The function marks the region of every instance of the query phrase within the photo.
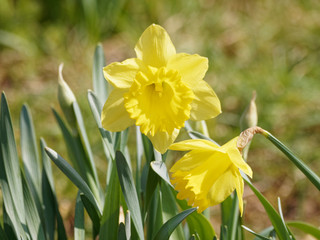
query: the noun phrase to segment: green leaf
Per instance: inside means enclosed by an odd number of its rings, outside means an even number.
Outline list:
[[[36,190],[38,195],[40,195],[41,183],[41,174],[40,170],[41,168],[36,141],[36,137],[35,135],[34,128],[31,115],[27,106],[23,105],[20,116],[21,142],[21,153],[25,169],[26,180],[28,181],[29,186],[34,186]]]
[[[147,163],[149,163],[154,160],[154,153],[153,146],[150,140],[149,140],[147,136],[143,135],[142,136],[142,140],[144,151],[146,158]]]
[[[320,177],[315,173],[301,160],[296,156],[295,157],[294,153],[281,142],[271,134],[269,132],[265,131],[264,131],[263,135],[269,140],[281,151],[288,157],[290,161],[294,163],[312,183],[319,191],[320,189]]]
[[[141,170],[143,154],[143,146],[142,137],[139,126],[137,126],[135,127],[136,135],[136,180],[136,187],[138,195],[139,201],[140,203],[141,194],[142,190],[141,183],[141,176],[142,172]]]
[[[42,176],[42,195],[44,211],[45,228],[49,239],[54,240],[55,228],[55,223],[57,218],[57,224],[58,240],[66,240],[67,238],[65,229],[59,209],[57,200],[54,187],[54,183],[52,173],[51,163],[45,151],[46,143],[42,138],[40,141],[41,151],[41,157],[43,165]]]
[[[189,227],[190,234],[196,234],[198,235],[200,239],[213,239],[215,235],[215,232],[209,220],[203,215],[196,212],[193,212],[187,219],[187,223]]]
[[[214,230],[210,222],[204,215],[197,212],[193,212],[186,220],[189,228],[190,235],[194,234],[198,235],[200,239],[213,239],[216,235]],[[187,200],[182,200],[176,199],[177,202],[182,210],[190,209],[190,208],[187,204]],[[176,191],[172,189],[173,195],[176,196]],[[225,225],[220,225],[223,226]]]
[[[280,240],[290,240],[291,238],[288,232],[287,226],[284,224],[280,216],[273,207],[268,201],[252,184],[249,178],[244,174],[242,174],[242,176],[245,182],[246,182],[262,204],[266,211],[272,224],[273,225],[278,236]]]
[[[270,240],[270,238],[268,238],[254,232],[254,231],[247,227],[242,225],[242,228],[246,230],[260,239],[265,240]]]
[[[103,141],[104,147],[105,152],[108,160],[109,160],[109,164],[114,158],[114,150],[112,144],[113,144],[112,139],[112,134],[108,131],[103,128],[101,122],[101,104],[98,99],[96,95],[91,91],[89,89],[88,94],[88,101],[94,118],[101,135]]]
[[[157,186],[156,190],[153,195],[147,212],[147,222],[146,220],[147,228],[147,240],[151,240],[159,230],[163,224],[162,211],[162,202],[161,198],[162,198],[161,193],[158,187]]]
[[[225,199],[221,204],[221,221],[222,221],[221,225],[223,225],[227,226],[231,220],[230,220],[232,216],[232,212],[233,198],[231,194],[230,196]]]
[[[93,234],[94,238],[95,239],[98,234],[100,230],[100,225],[101,213],[95,209],[94,205],[91,202],[87,197],[87,196],[82,193],[80,193],[80,197],[85,208],[89,216],[92,221],[93,225],[93,230],[94,230]]]
[[[281,202],[279,196],[278,198],[278,206],[279,214],[281,218],[282,224],[286,226],[286,225],[282,211]],[[293,239],[295,239],[293,235],[291,233],[288,227],[286,228],[287,230],[287,234],[290,235],[291,235],[291,239],[295,240]]]
[[[53,109],[52,110],[60,128],[62,132],[64,140],[66,144],[69,157],[75,169],[79,172],[82,177],[87,182],[86,176],[85,171],[86,173],[85,167],[80,160],[83,156],[79,153],[76,142],[75,141],[71,132],[58,113]]]
[[[107,192],[105,197],[103,213],[101,220],[101,224],[99,238],[100,240],[117,239],[119,219],[120,199],[120,185],[118,176],[116,166],[114,163],[112,166],[111,174],[107,190]]]
[[[188,216],[195,211],[196,211],[196,208],[190,208],[180,213],[166,222],[157,233],[154,239],[155,240],[165,240],[169,239],[170,236],[176,227]]]
[[[152,170],[156,173],[168,184],[173,188],[172,184],[171,184],[167,168],[164,162],[162,161],[153,161],[150,163]]]
[[[26,239],[26,232],[27,230],[23,228],[22,224],[20,222],[19,217],[12,198],[6,178],[3,165],[3,161],[1,161],[0,164],[0,181],[2,193],[3,201],[4,202],[3,206],[3,215],[5,231],[8,235],[12,235],[13,230],[16,239]]]
[[[127,239],[131,239],[131,215],[129,210],[127,210],[127,212],[125,216],[125,227],[126,237]]]
[[[88,154],[83,146],[83,142],[82,137],[78,133],[73,130],[72,134],[66,125],[57,112],[53,108],[53,112],[63,134],[64,138],[67,148],[68,154],[71,160],[73,165],[83,179],[88,185],[95,196],[99,204],[100,202],[100,194],[97,188],[98,188],[92,172],[92,167],[90,167],[90,160],[88,160]],[[77,107],[77,104],[73,105]],[[77,117],[82,118],[83,117]]]
[[[133,223],[136,229],[140,239],[144,239],[144,233],[143,228],[140,208],[136,190],[135,187],[131,171],[127,162],[123,155],[120,151],[116,151],[116,163],[118,174],[120,184],[125,200],[126,203],[130,211]]]
[[[259,236],[260,235],[264,237],[266,237],[271,240],[276,240],[276,234],[275,230],[273,226],[270,226],[268,227],[263,230],[259,232]],[[256,237],[255,236],[254,240],[260,240],[260,238]]]
[[[4,203],[3,206],[3,222],[4,230],[9,240],[14,240],[23,239],[22,236],[18,237],[16,237],[20,235],[18,234],[16,234],[13,224],[7,212]],[[24,235],[26,238],[26,236],[25,232],[23,230]],[[18,217],[17,218],[18,220]]]
[[[239,204],[237,196],[235,193],[232,199],[232,205],[231,214],[228,225],[228,237],[231,239],[236,239],[236,236],[242,235],[241,231],[241,227],[239,230],[238,226],[240,225],[239,216]],[[240,232],[237,231],[240,230]]]
[[[150,203],[155,190],[156,189],[158,184],[160,180],[160,179],[159,175],[154,172],[151,168],[151,165],[147,166],[147,177],[145,181],[146,181],[145,199],[145,208],[148,209]]]
[[[175,197],[173,194],[172,187],[167,184],[163,182],[160,186],[162,199],[161,197],[162,205],[162,213],[161,211],[163,221],[165,222],[172,218],[173,217],[178,214],[178,209],[176,204]],[[182,225],[179,225],[173,232],[170,238],[172,240],[181,240],[185,239],[183,230]]]
[[[77,240],[84,240],[85,238],[85,232],[84,207],[80,197],[80,191],[78,191],[76,202],[75,210],[74,225],[74,239]]]
[[[38,151],[32,118],[28,108],[25,104],[22,108],[20,116],[21,144],[21,150],[22,158],[24,166],[25,177],[31,194],[35,204],[42,224],[45,226],[45,216],[43,210],[43,203],[41,191],[41,167],[40,160],[38,155]]]
[[[121,222],[118,227],[118,240],[127,240],[126,236],[125,225]]]
[[[103,67],[106,66],[105,58],[103,48],[101,44],[97,44],[94,55],[93,68],[93,89],[101,103],[105,103],[107,99],[108,95],[109,86],[103,75]]]
[[[317,239],[320,239],[320,229],[307,223],[299,221],[288,221],[287,224],[288,226],[296,228],[308,234],[309,234]]]
[[[4,230],[1,225],[0,223],[0,239],[4,240],[8,240],[8,238],[5,231]]]
[[[2,159],[6,176],[6,180],[8,184],[12,198],[15,201],[13,202],[20,221],[24,226],[26,222],[25,217],[24,205],[23,192],[20,167],[18,155],[12,125],[11,117],[9,109],[6,98],[4,93],[2,93],[1,98],[0,128],[0,143],[1,147]]]
[[[77,122],[81,146],[83,149],[85,154],[85,158],[84,158],[86,166],[86,171],[90,170],[89,171],[91,178],[88,179],[89,181],[89,185],[96,197],[99,202],[100,202],[100,198],[99,193],[100,186],[96,170],[90,145],[86,132],[85,127],[80,109],[77,102],[73,102],[73,109],[76,119]],[[91,179],[93,177],[92,181],[90,181]]]
[[[97,201],[92,192],[86,183],[76,171],[72,168],[68,162],[63,159],[60,155],[53,150],[47,147],[46,146],[45,150],[49,157],[70,180],[83,192],[94,207],[97,212],[101,214],[101,210],[100,209]]]
[[[10,238],[8,239],[16,239],[26,237],[25,232],[21,225],[17,211],[12,198],[5,170],[2,149],[2,144],[0,144],[0,184],[2,193],[3,205],[3,216],[4,230]],[[1,141],[1,136],[2,136],[0,133],[0,141]],[[1,134],[2,129],[0,128],[0,132]]]
[[[43,225],[42,227],[42,222],[40,219],[35,203],[33,199],[25,178],[22,178],[23,182],[23,191],[24,197],[25,209],[20,211],[25,211],[26,215],[26,220],[29,231],[30,231],[31,239],[37,239],[42,240],[46,239],[44,232]]]

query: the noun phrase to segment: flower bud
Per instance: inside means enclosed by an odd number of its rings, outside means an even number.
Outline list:
[[[63,67],[63,62],[59,67],[58,89],[58,98],[60,106],[68,122],[71,127],[75,126],[76,122],[72,104],[76,101],[76,99],[72,91],[66,82],[64,81],[62,73]]]
[[[244,131],[247,129],[257,129],[259,128],[254,128],[257,126],[258,120],[257,108],[255,102],[256,97],[256,93],[257,92],[253,91],[251,100],[249,104],[243,113],[240,119],[240,127],[241,131],[248,132],[248,133],[251,131]],[[243,157],[247,161],[248,153],[251,141],[252,138],[255,133],[253,133],[251,137],[246,139],[247,140],[245,144],[241,144],[244,145],[240,147],[239,150],[242,151]],[[243,137],[242,138],[240,134],[240,139],[244,138]]]
[[[253,91],[251,100],[249,104],[243,113],[240,119],[240,125],[241,131],[243,131],[248,128],[257,126],[258,120],[257,108],[255,102],[256,97],[256,93],[257,92]]]

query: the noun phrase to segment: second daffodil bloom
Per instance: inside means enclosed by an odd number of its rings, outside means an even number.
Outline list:
[[[196,120],[205,120],[217,116],[221,111],[220,102],[213,90],[203,79],[208,68],[208,59],[197,55],[191,55],[184,53],[177,53],[166,31],[159,25],[152,24],[143,33],[135,47],[136,58],[131,58],[121,62],[115,62],[103,68],[104,76],[114,87],[102,110],[102,125],[106,130],[113,131],[121,131],[132,125],[140,126],[141,132],[147,136],[151,141],[156,150],[162,153],[166,151],[169,145],[173,143],[177,136],[185,121],[189,119]]]
[[[239,208],[242,216],[243,208],[243,202],[242,198],[244,185],[239,169],[252,178],[252,171],[248,164],[243,159],[237,147],[237,137],[220,147],[208,140],[188,140],[176,143],[170,146],[170,150],[189,151],[181,159],[176,162],[170,170],[171,174],[171,181],[178,193],[176,198],[181,199],[187,199],[189,206],[198,207],[198,212],[201,212],[210,206],[218,204],[222,202],[236,189],[237,194],[239,201]]]

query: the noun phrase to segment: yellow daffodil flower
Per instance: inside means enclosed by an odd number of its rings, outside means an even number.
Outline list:
[[[141,132],[147,136],[151,141],[156,150],[162,153],[166,151],[169,145],[173,143],[177,136],[185,121],[189,119],[196,120],[205,120],[216,116],[221,112],[220,101],[212,89],[203,79],[208,68],[208,59],[197,55],[191,55],[184,53],[177,53],[165,29],[158,25],[152,24],[143,33],[135,47],[137,58],[131,58],[121,62],[115,62],[103,68],[104,76],[114,88],[104,106],[102,112],[102,126],[109,131],[121,131],[132,125],[140,126]]]
[[[243,160],[240,152],[237,147],[237,137],[220,147],[208,140],[188,140],[176,143],[170,146],[168,149],[180,151],[189,151],[181,159],[176,162],[170,170],[171,174],[171,181],[178,193],[176,198],[181,199],[187,199],[189,206],[198,207],[198,212],[201,212],[210,206],[218,204],[222,202],[236,189],[237,194],[239,201],[239,208],[242,216],[243,208],[243,202],[242,198],[244,185],[239,169],[252,178],[252,171],[248,164]]]

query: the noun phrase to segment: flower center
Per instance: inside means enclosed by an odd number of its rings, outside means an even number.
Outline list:
[[[164,67],[160,68],[149,67],[148,71],[144,72],[138,72],[129,91],[124,94],[124,105],[131,118],[136,120],[136,125],[141,127],[141,132],[147,135],[148,133],[153,136],[158,132],[167,132],[171,135],[174,129],[179,129],[184,126],[184,122],[190,117],[191,103],[194,98],[194,95],[192,91],[187,85],[182,82],[180,74],[175,70],[169,70]]]

